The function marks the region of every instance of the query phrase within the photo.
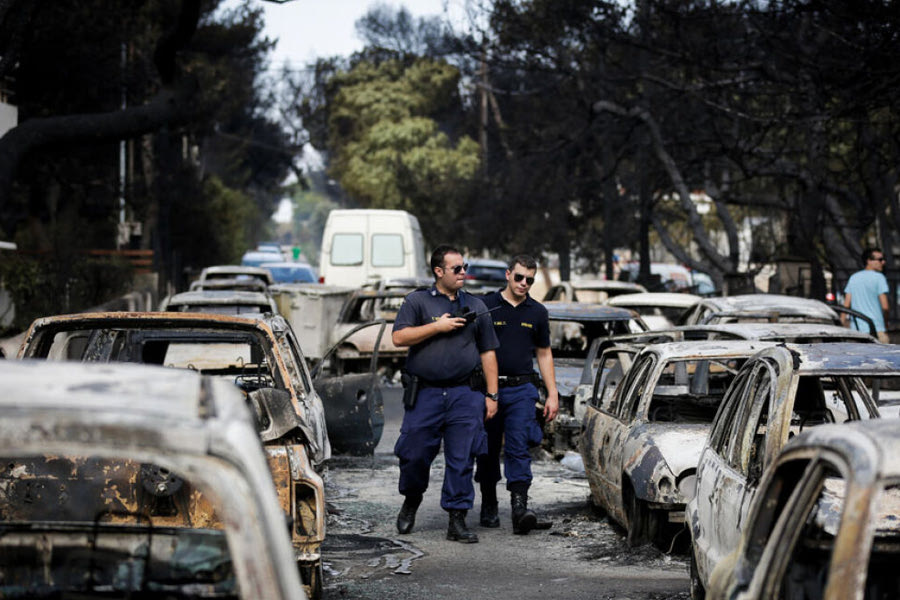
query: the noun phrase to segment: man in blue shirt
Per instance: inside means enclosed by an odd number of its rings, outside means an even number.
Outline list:
[[[435,249],[431,257],[431,268],[436,281],[431,288],[416,290],[408,295],[401,306],[393,327],[392,340],[396,346],[409,347],[405,370],[406,386],[418,385],[418,392],[405,405],[404,417],[394,451],[400,462],[399,493],[406,497],[397,518],[397,529],[402,535],[411,532],[418,507],[428,486],[430,467],[440,448],[443,439],[445,466],[441,505],[449,514],[447,539],[469,543],[478,541],[477,535],[466,528],[465,517],[474,500],[473,469],[475,456],[486,451],[485,419],[490,419],[497,413],[497,363],[495,353],[498,343],[487,309],[480,299],[463,291],[467,267],[459,251],[450,246],[442,245]],[[481,365],[486,393],[473,380],[473,374]]]
[[[886,325],[888,318],[889,305],[887,296],[889,289],[887,281],[882,272],[885,260],[883,252],[878,248],[866,248],[862,257],[865,264],[865,268],[853,274],[848,281],[844,290],[844,306],[859,312],[869,317],[874,323],[879,341],[889,343]],[[852,317],[848,317],[852,328],[868,332],[869,328],[867,323]],[[842,320],[846,326],[848,319],[847,315],[842,315]]]
[[[530,447],[540,445],[544,433],[536,418],[535,405],[540,396],[533,382],[533,361],[535,357],[547,392],[543,415],[548,422],[556,417],[559,403],[550,341],[548,311],[543,305],[531,298],[528,292],[534,282],[537,264],[530,255],[517,255],[510,260],[506,273],[507,285],[504,289],[486,295],[483,300],[490,311],[500,344],[497,354],[500,392],[498,417],[486,423],[488,435],[488,454],[478,457],[475,480],[479,481],[482,497],[480,521],[484,527],[499,527],[496,485],[500,478],[500,453],[503,445],[504,472],[511,498],[513,530],[514,534],[526,534],[537,525],[537,519],[526,503],[532,478]]]

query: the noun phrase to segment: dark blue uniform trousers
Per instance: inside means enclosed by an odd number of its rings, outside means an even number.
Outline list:
[[[529,448],[541,443],[543,433],[535,415],[535,403],[539,397],[537,390],[533,384],[528,383],[517,386],[506,387],[499,390],[498,415],[486,422],[485,426],[488,436],[488,454],[478,457],[476,480],[483,484],[494,485],[501,479],[500,464],[500,456],[505,434],[504,471],[508,487],[515,482],[529,486],[532,480],[531,459]]]
[[[403,496],[423,494],[428,487],[431,464],[439,452],[442,438],[444,443],[445,471],[441,497],[441,506],[446,510],[467,510],[473,507],[474,491],[472,476],[475,456],[486,451],[486,434],[484,430],[485,398],[482,392],[474,391],[466,385],[446,388],[425,388],[420,390],[414,408],[405,410],[400,435],[395,445],[394,453],[399,459],[400,472],[399,491]]]

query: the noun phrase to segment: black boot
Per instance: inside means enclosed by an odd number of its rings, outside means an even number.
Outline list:
[[[482,499],[480,517],[480,522],[481,526],[489,528],[498,528],[500,524],[498,513],[498,503],[495,485],[486,485],[482,484],[481,489]]]
[[[465,543],[478,543],[478,535],[468,530],[465,522],[466,510],[449,510],[449,522],[447,535],[447,539],[453,541],[457,541]]]
[[[528,509],[527,504],[527,493],[521,492],[511,492],[512,518],[514,534],[526,534],[535,527],[537,521],[535,513]]]
[[[396,522],[398,533],[403,534],[407,534],[411,532],[415,522],[416,512],[422,500],[422,495],[407,495],[398,514]]]

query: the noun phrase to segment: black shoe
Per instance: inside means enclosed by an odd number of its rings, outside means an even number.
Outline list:
[[[403,534],[407,534],[411,532],[415,522],[416,512],[422,500],[422,496],[413,496],[411,495],[406,497],[404,502],[398,514],[396,524],[398,533]]]
[[[537,519],[535,513],[528,509],[527,504],[527,493],[516,492],[512,492],[511,496],[513,531],[514,534],[525,535],[537,525]]]
[[[480,526],[488,528],[497,528],[500,526],[500,522],[498,514],[498,503],[490,504],[482,503],[480,517]]]
[[[453,541],[458,541],[464,543],[478,543],[478,536],[467,528],[465,522],[466,510],[449,510],[449,522],[447,534],[447,539]]]

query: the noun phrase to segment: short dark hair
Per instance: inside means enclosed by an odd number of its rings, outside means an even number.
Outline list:
[[[862,256],[862,260],[864,264],[872,258],[872,254],[875,252],[885,253],[878,247],[868,247],[864,249]]]
[[[531,255],[523,254],[518,254],[511,258],[508,263],[508,268],[510,271],[514,270],[516,264],[519,264],[529,270],[537,270],[537,262]]]
[[[436,280],[437,277],[434,271],[437,266],[443,268],[445,256],[450,253],[463,254],[457,249],[451,245],[443,244],[435,248],[431,256],[430,262],[432,275]]]

